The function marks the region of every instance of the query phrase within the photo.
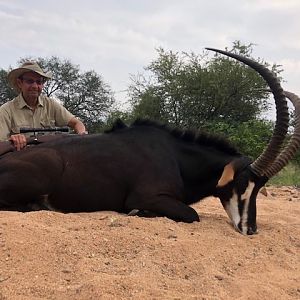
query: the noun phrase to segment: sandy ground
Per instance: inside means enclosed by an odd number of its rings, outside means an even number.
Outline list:
[[[300,190],[289,187],[282,188],[270,188],[268,197],[260,195],[258,201],[258,220],[259,234],[252,236],[243,236],[233,230],[225,213],[218,200],[213,198],[208,198],[194,206],[201,217],[201,222],[191,224],[177,223],[165,218],[149,218],[129,217],[111,212],[64,214],[44,211],[27,213],[9,212],[0,212],[0,299],[164,299],[300,299],[300,227]]]

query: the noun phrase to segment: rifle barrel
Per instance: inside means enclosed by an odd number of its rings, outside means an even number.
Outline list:
[[[20,133],[25,133],[34,132],[32,133],[39,132],[69,132],[69,128],[67,127],[62,127],[46,128],[35,128],[21,127],[20,129]]]

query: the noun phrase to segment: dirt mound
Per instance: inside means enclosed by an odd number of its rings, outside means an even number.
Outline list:
[[[269,188],[267,197],[260,195],[258,201],[258,222],[259,234],[252,236],[244,236],[234,231],[219,201],[214,198],[208,198],[194,206],[201,218],[201,222],[191,224],[177,223],[165,218],[149,218],[129,217],[111,212],[64,214],[44,211],[27,213],[9,212],[0,212],[0,299],[176,299],[300,299],[299,249],[300,245],[300,191],[293,188]]]

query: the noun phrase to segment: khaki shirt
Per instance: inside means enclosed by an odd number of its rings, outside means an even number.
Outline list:
[[[28,105],[27,105],[23,98],[22,94],[19,94],[16,98],[4,104],[0,107],[0,141],[7,140],[10,135],[19,133],[21,127],[49,128],[57,126],[59,127],[63,126],[67,126],[69,122],[74,116],[64,107],[56,101],[44,95],[40,95],[38,100],[38,104],[34,112]]]

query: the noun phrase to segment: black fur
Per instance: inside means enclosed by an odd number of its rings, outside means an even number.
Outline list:
[[[204,146],[217,148],[221,151],[231,155],[240,155],[239,151],[227,140],[223,137],[219,135],[215,134],[210,134],[206,132],[201,132],[196,130],[175,128],[163,123],[147,119],[138,119],[133,122],[129,127],[124,122],[119,119],[117,119],[110,130],[106,131],[106,133],[110,133],[126,128],[130,128],[144,126],[157,128],[169,132],[173,136],[182,140],[183,141],[198,144]]]

